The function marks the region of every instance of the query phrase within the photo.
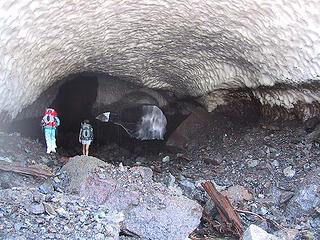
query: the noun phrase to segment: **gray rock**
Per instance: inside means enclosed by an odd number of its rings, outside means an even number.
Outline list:
[[[170,173],[164,173],[161,175],[161,179],[164,184],[168,187],[173,187],[175,184],[175,177]]]
[[[29,209],[30,212],[34,214],[41,214],[45,212],[45,211],[44,207],[42,203],[38,204],[32,204]]]
[[[279,167],[280,164],[279,164],[278,160],[274,160],[272,163],[272,166],[275,167]]]
[[[168,156],[164,156],[166,157],[162,158],[162,162],[165,163],[169,162],[170,161],[170,157]]]
[[[17,232],[21,231],[20,230],[23,226],[23,224],[21,223],[15,223],[14,226],[15,231]]]
[[[268,233],[261,228],[253,224],[249,226],[244,233],[243,238],[243,240],[281,240],[281,239],[273,235]]]
[[[4,161],[9,163],[13,163],[12,162],[11,158],[4,156],[0,156],[0,161]]]
[[[258,166],[259,162],[258,160],[249,160],[247,164],[248,164],[248,167],[253,168],[257,166]]]
[[[153,174],[151,169],[144,167],[133,167],[125,171],[121,171],[119,167],[107,164],[96,158],[83,156],[70,159],[62,169],[69,177],[71,186],[66,186],[66,189],[72,189],[72,192],[76,192],[87,201],[99,205],[104,206],[109,209],[123,213],[125,217],[122,223],[123,228],[143,238],[156,239],[175,239],[179,240],[184,239],[199,225],[202,214],[202,207],[197,203],[181,195],[178,195],[162,184],[153,182],[152,177]],[[97,221],[105,218],[105,213],[101,215],[101,211],[98,211],[94,217]],[[102,172],[106,175],[104,179],[99,179],[98,172]],[[85,169],[84,165],[89,166],[90,169]],[[79,172],[79,165],[83,166]],[[104,223],[104,220],[99,222]]]
[[[39,186],[39,191],[44,194],[52,193],[54,192],[54,188],[52,184],[51,180],[48,180],[46,181],[42,184]]]
[[[289,202],[286,209],[286,212],[291,214],[293,216],[301,216],[305,214],[312,214],[315,210],[315,209],[320,203],[319,192],[318,194],[319,185],[313,184],[311,184],[303,187],[296,192]]]
[[[295,170],[291,168],[293,167],[291,166],[288,167],[283,170],[283,173],[286,177],[291,178],[295,175]]]
[[[284,191],[282,192],[281,193],[279,203],[282,204],[283,204],[290,200],[294,195],[294,193],[289,191]]]

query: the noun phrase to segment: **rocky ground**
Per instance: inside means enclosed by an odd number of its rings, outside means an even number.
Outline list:
[[[246,228],[252,223],[282,239],[320,239],[320,149],[317,141],[311,141],[304,125],[299,122],[240,124],[221,118],[216,118],[191,142],[185,151],[168,151],[162,146],[143,142],[132,150],[112,144],[93,149],[92,155],[115,166],[150,167],[153,171],[153,179],[166,185],[169,190],[195,200],[202,205],[209,218],[203,218],[200,225],[188,236],[192,239],[209,239],[226,238],[233,239],[231,235],[219,234],[219,226],[212,227],[212,220],[219,219],[218,214],[209,198],[201,187],[202,182],[208,180],[214,182],[218,190],[228,197],[234,206],[239,211],[242,222]],[[0,239],[25,239],[42,237],[56,239],[114,239],[111,234],[117,234],[121,228],[119,223],[123,217],[119,212],[104,211],[102,206],[86,201],[83,197],[69,194],[61,184],[62,180],[59,174],[51,179],[47,180],[1,171],[0,178]],[[34,140],[25,139],[16,134],[0,133],[0,162],[19,163],[23,165],[31,165],[46,166],[55,173],[59,172],[68,159],[61,148],[58,155],[46,155],[44,146]],[[122,237],[135,237],[129,232],[121,232]]]

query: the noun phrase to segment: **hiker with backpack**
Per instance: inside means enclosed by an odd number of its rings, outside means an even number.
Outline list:
[[[60,125],[60,121],[57,115],[57,112],[52,108],[47,108],[41,121],[41,125],[44,132],[47,148],[47,152],[48,154],[52,152],[55,153],[56,151],[57,146],[56,143],[56,128]]]
[[[93,128],[91,125],[89,120],[84,120],[84,121],[81,125],[79,136],[79,142],[82,143],[83,148],[82,149],[82,154],[88,156],[89,154],[89,149],[90,145],[93,140],[94,135],[93,134]]]

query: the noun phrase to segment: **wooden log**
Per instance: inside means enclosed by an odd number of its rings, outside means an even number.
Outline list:
[[[226,228],[230,229],[233,233],[237,235],[241,238],[243,235],[243,226],[241,222],[240,218],[238,214],[233,207],[227,198],[217,191],[212,182],[208,181],[201,184],[210,197],[215,204],[220,215],[224,223],[227,227]]]
[[[13,172],[23,174],[40,177],[45,178],[52,177],[53,175],[54,174],[50,171],[39,165],[23,166],[18,165],[10,163],[1,163],[0,161],[0,170],[5,171]]]

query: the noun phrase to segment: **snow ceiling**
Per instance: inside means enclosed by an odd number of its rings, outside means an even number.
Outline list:
[[[313,0],[164,0],[0,0],[0,112],[5,113],[11,118],[15,117],[22,109],[32,103],[52,84],[71,74],[81,72],[102,72],[115,76],[120,76],[147,87],[158,89],[167,89],[177,94],[202,97],[204,105],[210,110],[223,101],[219,99],[222,93],[235,89],[249,89],[264,104],[276,105],[291,108],[299,101],[311,104],[319,101],[317,82],[320,78],[320,1]]]

